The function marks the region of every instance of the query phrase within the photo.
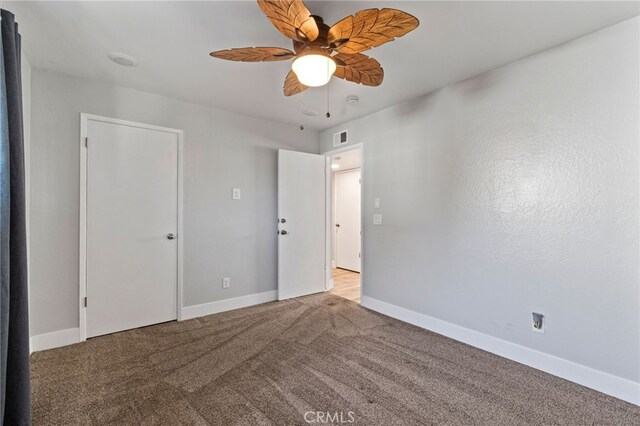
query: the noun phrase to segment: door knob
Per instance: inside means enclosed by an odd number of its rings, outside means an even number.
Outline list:
[[[340,224],[335,224],[336,227],[340,227]]]
[[[172,240],[176,238],[175,234],[171,233],[170,233],[168,234],[167,235],[167,239]]]
[[[279,234],[283,235],[287,235],[289,233],[285,230],[283,230],[279,232],[281,233]]]

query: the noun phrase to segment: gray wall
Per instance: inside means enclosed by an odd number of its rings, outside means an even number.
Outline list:
[[[277,270],[276,207],[277,147],[318,153],[318,133],[313,131],[300,132],[295,125],[280,124],[212,109],[130,89],[103,84],[33,68],[32,76],[31,195],[31,335],[78,327],[79,151],[80,113],[84,112],[184,130],[184,305],[187,306],[277,289]],[[242,188],[242,201],[231,201],[232,187]],[[231,276],[232,288],[223,290],[220,285],[222,276]]]
[[[332,150],[332,133],[348,127],[352,143],[364,143],[364,295],[478,331],[631,380],[639,381],[640,338],[639,235],[639,19],[636,18],[430,94],[321,133],[321,151]],[[544,335],[532,333],[530,323],[532,310],[547,315],[547,329]],[[373,200],[381,197],[383,226],[372,226]]]

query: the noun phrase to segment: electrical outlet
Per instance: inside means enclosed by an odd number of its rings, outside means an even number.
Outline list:
[[[222,288],[225,289],[230,288],[230,277],[224,277],[222,280]]]
[[[383,214],[374,214],[373,217],[373,225],[382,225],[382,220],[383,222],[382,215]]]
[[[240,200],[241,198],[241,189],[239,188],[233,188],[232,191],[232,199],[235,200]]]
[[[545,326],[545,324],[544,315],[539,313],[533,312],[532,315],[532,331],[539,333],[544,334]]]

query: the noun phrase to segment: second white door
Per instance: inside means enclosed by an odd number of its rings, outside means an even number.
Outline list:
[[[326,253],[325,249],[326,225],[326,180],[327,158],[321,155],[283,150],[278,150],[278,159],[278,296],[279,300],[287,299],[324,291],[326,279]]]
[[[88,136],[87,165],[86,253],[87,305],[86,311],[87,337],[95,336],[177,319],[177,238],[181,237],[177,233],[178,157],[179,139],[178,133],[139,127],[132,123],[112,122],[89,118],[86,123]]]
[[[360,272],[361,266],[360,242],[361,236],[361,170],[352,170],[354,171],[338,172],[334,174],[335,190],[335,237],[336,239],[335,250],[336,267]]]

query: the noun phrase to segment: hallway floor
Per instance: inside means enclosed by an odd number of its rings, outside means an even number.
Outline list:
[[[361,290],[360,289],[361,284],[360,279],[360,274],[352,271],[338,268],[334,268],[333,271],[334,288],[330,292],[331,294],[351,300],[360,303]]]

